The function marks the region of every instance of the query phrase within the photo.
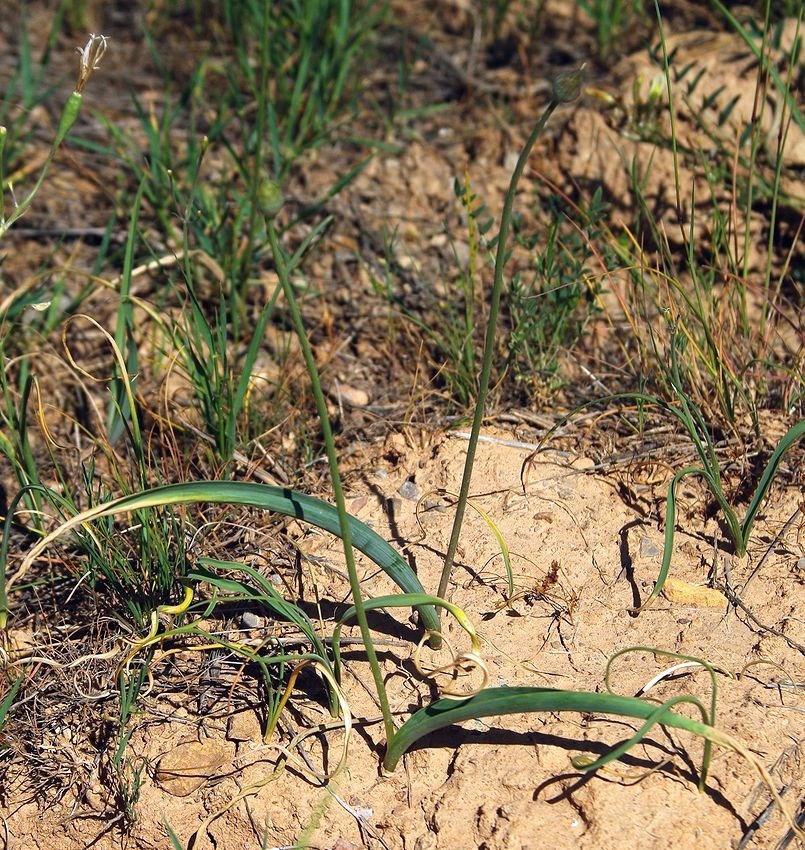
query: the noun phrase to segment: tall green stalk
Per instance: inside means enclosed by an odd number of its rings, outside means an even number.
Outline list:
[[[551,98],[525,144],[516,164],[504,202],[495,258],[495,270],[482,365],[472,426],[452,531],[436,596],[446,598],[447,589],[458,544],[470,488],[473,466],[483,418],[491,373],[503,280],[503,274],[507,258],[507,245],[516,190],[533,146],[544,130],[551,115],[560,104],[574,101],[580,94],[583,76],[583,66],[579,70],[560,75],[554,80]]]
[[[393,739],[395,732],[385,687],[369,628],[353,551],[352,538],[329,415],[314,356],[306,334],[302,318],[289,277],[284,253],[279,243],[278,234],[271,215],[266,216],[267,231],[277,273],[283,289],[296,333],[299,340],[315,401],[324,439],[344,550],[355,614],[374,680],[383,718],[386,738],[389,742]],[[263,194],[271,195],[271,186],[263,186]],[[279,198],[278,188],[273,206]]]

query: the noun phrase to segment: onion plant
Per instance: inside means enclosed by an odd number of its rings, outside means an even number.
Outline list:
[[[471,719],[516,713],[573,711],[633,718],[642,724],[627,741],[593,762],[577,762],[578,769],[594,770],[641,741],[657,724],[692,733],[707,741],[702,768],[702,782],[706,777],[712,743],[736,751],[756,767],[780,806],[780,798],[762,764],[742,743],[714,727],[714,713],[693,696],[679,696],[660,705],[617,694],[529,687],[482,688],[468,695],[451,688],[439,699],[395,726],[366,613],[375,607],[412,607],[418,611],[425,638],[438,645],[441,629],[436,607],[446,608],[470,637],[471,650],[457,654],[450,665],[430,673],[457,672],[473,665],[485,675],[478,637],[463,611],[445,599],[470,485],[473,464],[489,383],[497,318],[508,251],[508,237],[516,191],[530,151],[556,107],[579,96],[581,73],[575,72],[555,80],[551,100],[528,139],[515,168],[505,200],[498,234],[495,277],[472,431],[452,535],[436,596],[428,594],[406,560],[375,532],[347,512],[332,429],[318,371],[289,274],[293,258],[287,255],[274,219],[283,206],[279,186],[263,176],[253,192],[265,221],[266,241],[299,342],[315,400],[333,488],[334,505],[288,489],[241,481],[197,481],[146,488],[88,508],[66,519],[30,549],[13,575],[5,575],[13,509],[8,511],[0,554],[0,628],[6,629],[11,614],[8,591],[22,580],[40,553],[69,531],[94,538],[96,524],[126,513],[200,503],[252,506],[325,529],[342,540],[349,578],[352,605],[335,627],[328,644],[297,607],[280,596],[266,579],[246,565],[205,559],[179,576],[184,598],[176,604],[164,603],[153,608],[148,633],[132,641],[123,655],[121,670],[141,651],[151,652],[166,641],[192,635],[227,647],[256,661],[268,681],[273,681],[269,667],[293,667],[283,695],[272,697],[270,731],[290,692],[301,665],[312,664],[330,689],[332,712],[348,714],[338,683],[340,664],[339,642],[342,625],[356,618],[383,716],[385,739],[384,770],[393,771],[406,751],[434,730]],[[262,654],[213,637],[198,623],[213,613],[217,595],[255,603],[275,617],[295,623],[310,646],[310,652]],[[702,474],[715,491],[721,492],[715,453],[700,417],[680,388],[678,408],[672,409],[688,428],[698,448]],[[365,601],[354,553],[355,548],[376,563],[403,592]],[[761,499],[786,448],[802,435],[802,426],[791,431],[773,458],[759,489]],[[734,532],[744,548],[758,505],[754,503],[742,525],[735,523]],[[121,385],[132,416],[122,422],[136,423],[135,402],[130,382],[124,378]],[[208,602],[196,603],[196,592],[204,584],[216,591]],[[694,720],[676,710],[687,703],[700,715]],[[4,697],[0,712],[8,713],[9,696]],[[20,499],[36,484],[21,488]],[[126,364],[119,362],[121,376],[126,376]],[[96,63],[85,55],[88,68]],[[802,832],[788,815],[794,829]]]
[[[716,744],[738,753],[755,767],[798,835],[801,831],[783,805],[764,766],[740,741],[713,726],[714,705],[709,709],[693,696],[679,696],[660,704],[616,694],[529,687],[485,688],[469,696],[451,693],[415,713],[396,730],[388,717],[387,745],[382,767],[388,771],[394,770],[403,754],[422,738],[439,729],[471,719],[519,713],[569,711],[630,717],[644,722],[628,740],[595,761],[576,760],[577,769],[593,770],[616,758],[645,738],[657,724],[699,735],[710,745]],[[299,518],[343,537],[342,520],[350,530],[350,540],[388,574],[406,593],[380,598],[354,606],[343,615],[341,624],[363,611],[378,607],[417,606],[427,629],[439,628],[431,605],[446,606],[472,638],[473,650],[454,659],[456,669],[470,663],[483,668],[477,635],[461,609],[424,593],[418,579],[398,553],[363,523],[324,502],[299,493],[250,482],[204,481],[166,486],[123,497],[78,514],[44,537],[28,552],[17,572],[0,584],[5,589],[22,579],[33,562],[49,545],[66,532],[121,513],[150,507],[203,502],[249,505]],[[204,559],[199,568],[187,574],[187,582],[208,582],[218,590],[264,604],[275,616],[296,622],[315,649],[311,654],[277,654],[264,658],[229,642],[216,642],[257,662],[269,680],[268,665],[294,664],[313,659],[329,665],[328,657],[319,637],[295,606],[287,604],[261,575],[243,565]],[[185,613],[192,598],[191,588],[180,605],[163,607],[154,612],[152,631],[131,646],[125,664],[136,652],[163,641],[187,635],[211,637],[194,623],[168,628],[160,635],[157,614]],[[684,704],[693,704],[702,719],[694,720],[672,709]],[[217,574],[220,568],[241,570],[248,581],[228,579]],[[5,597],[0,597],[0,627],[6,627],[8,612]],[[382,675],[377,676],[381,705],[388,706]],[[710,757],[709,746],[705,750],[702,767],[702,783],[706,777]],[[335,668],[337,672],[339,624],[333,636]],[[5,567],[7,532],[0,557],[0,567]],[[372,646],[372,639],[367,626],[363,645]],[[379,674],[376,658],[366,653]]]
[[[15,222],[27,211],[43,184],[57,152],[78,118],[83,100],[83,93],[86,85],[93,72],[100,67],[100,62],[107,48],[107,39],[104,35],[97,36],[93,34],[89,38],[85,46],[78,50],[80,57],[79,72],[75,88],[66,101],[49,154],[42,167],[34,185],[19,203],[15,204],[12,212],[6,217],[0,208],[0,239],[4,236]],[[8,135],[7,128],[3,126],[0,130],[0,168],[2,168],[3,151]],[[4,175],[0,172],[0,188],[5,185]]]

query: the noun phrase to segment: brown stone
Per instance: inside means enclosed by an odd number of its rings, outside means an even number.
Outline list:
[[[226,746],[221,742],[210,740],[202,742],[194,741],[181,744],[174,749],[162,756],[158,764],[155,779],[158,785],[169,794],[179,797],[187,796],[205,784],[208,780],[227,760],[229,754]]]

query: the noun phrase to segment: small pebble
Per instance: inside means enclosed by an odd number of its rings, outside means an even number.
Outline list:
[[[261,730],[259,721],[254,712],[248,711],[241,711],[229,716],[227,727],[226,738],[230,741],[236,742],[255,741],[259,741],[261,736]]]
[[[339,383],[331,390],[331,396],[333,400],[344,404],[351,407],[364,407],[368,405],[370,401],[370,396],[365,390],[343,383]]]
[[[398,491],[403,498],[412,501],[417,501],[419,498],[419,488],[413,480],[408,479],[401,486]]]
[[[648,538],[642,537],[644,538],[640,538],[639,549],[639,554],[641,558],[653,558],[657,557],[661,554],[661,550],[655,542]]]
[[[256,614],[246,611],[241,616],[241,622],[244,628],[251,629],[258,629],[262,624],[262,619]]]
[[[203,742],[193,741],[181,744],[161,757],[157,765],[155,783],[172,796],[183,797],[189,795],[206,783],[227,760],[230,749],[222,742],[210,740]]]

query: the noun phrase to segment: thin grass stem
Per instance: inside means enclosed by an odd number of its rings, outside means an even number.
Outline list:
[[[468,498],[475,456],[485,409],[491,372],[505,265],[508,258],[506,251],[516,190],[533,146],[544,130],[550,117],[561,101],[554,95],[546,107],[530,135],[517,161],[505,199],[502,213],[495,260],[495,270],[481,371],[473,420],[459,495],[455,508],[455,515],[450,539],[436,596],[440,598],[445,598],[459,540]]]

